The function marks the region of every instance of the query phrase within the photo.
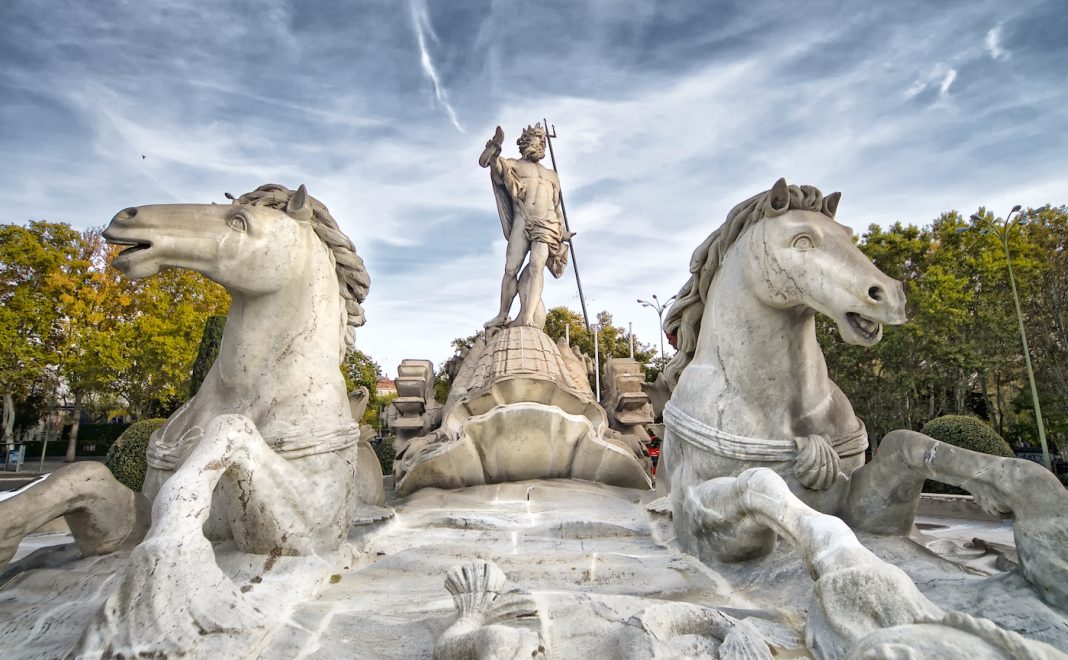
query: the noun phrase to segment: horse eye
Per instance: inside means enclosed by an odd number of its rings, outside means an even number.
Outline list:
[[[802,250],[811,250],[814,246],[814,242],[810,236],[803,234],[795,238],[792,245],[795,249]]]
[[[245,232],[247,231],[247,220],[242,214],[236,214],[227,218],[227,226],[236,231]]]

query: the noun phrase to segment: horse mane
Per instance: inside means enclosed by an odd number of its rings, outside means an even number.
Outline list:
[[[331,251],[339,284],[340,295],[345,308],[347,329],[344,338],[346,350],[353,350],[355,343],[355,328],[362,326],[366,320],[361,304],[365,299],[369,290],[370,278],[363,261],[356,252],[354,244],[340,229],[324,204],[308,194],[307,198],[312,210],[313,229],[319,238]],[[278,184],[266,184],[233,200],[233,204],[268,207],[285,212],[289,201],[296,192]]]
[[[831,195],[825,199],[820,190],[812,186],[786,185],[785,180],[779,180],[788,192],[788,204],[783,208],[775,208],[771,202],[775,188],[757,194],[732,208],[723,224],[706,238],[693,253],[689,265],[690,278],[680,290],[664,321],[664,332],[677,337],[675,355],[663,370],[669,389],[673,390],[684,368],[692,361],[697,345],[701,324],[710,286],[729,249],[747,229],[761,220],[783,214],[790,210],[804,210],[821,212],[833,218],[837,200],[830,204]]]

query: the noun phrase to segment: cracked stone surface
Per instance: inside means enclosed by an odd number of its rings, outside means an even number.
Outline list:
[[[802,642],[812,584],[797,553],[784,544],[762,559],[734,564],[704,564],[679,551],[668,516],[647,511],[652,493],[575,480],[538,480],[444,491],[427,488],[404,500],[391,500],[395,517],[354,528],[342,550],[327,557],[281,558],[270,572],[263,572],[265,556],[239,553],[230,544],[215,548],[220,565],[237,585],[254,585],[248,594],[282,623],[236,658],[431,658],[437,638],[457,619],[453,601],[443,582],[449,568],[477,558],[497,563],[511,587],[529,592],[538,604],[548,657],[622,658],[619,641],[634,633],[633,622],[669,603],[715,610],[756,627],[784,654],[807,655]],[[17,573],[0,586],[0,634],[7,658],[55,658],[69,650],[112,586],[129,553],[121,552],[101,557],[57,556],[56,565]],[[990,618],[1005,628],[1068,650],[1068,615],[1041,602],[1018,572],[1000,572],[988,577],[941,558],[909,538],[860,536],[862,543],[881,558],[903,568],[926,596],[940,607]],[[987,534],[993,543],[1005,540],[996,523],[981,529],[965,528],[959,536]],[[719,642],[708,636],[693,639],[704,652],[714,652]],[[930,523],[941,525],[943,541],[948,535],[944,520]],[[925,543],[937,541],[929,525]]]

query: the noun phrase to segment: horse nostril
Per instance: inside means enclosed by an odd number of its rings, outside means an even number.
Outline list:
[[[121,220],[125,220],[134,218],[137,214],[137,207],[129,207],[124,209],[117,214],[114,218]]]
[[[878,302],[883,301],[885,297],[884,292],[882,288],[878,286],[873,286],[868,289],[868,294],[869,298]]]

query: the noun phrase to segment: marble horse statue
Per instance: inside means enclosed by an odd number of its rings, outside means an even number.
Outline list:
[[[146,278],[165,268],[190,268],[225,286],[232,300],[218,356],[198,392],[150,437],[144,492],[135,495],[113,480],[102,465],[74,464],[0,506],[1,524],[23,520],[3,537],[22,535],[48,519],[65,515],[84,554],[102,553],[140,542],[131,553],[127,571],[81,639],[79,653],[120,655],[150,639],[158,656],[185,652],[198,636],[258,626],[258,614],[216,564],[212,542],[231,541],[239,552],[276,556],[330,553],[346,538],[356,503],[357,480],[381,480],[380,466],[357,463],[358,425],[352,417],[339,364],[354,340],[353,329],[365,322],[361,304],[370,286],[364,263],[324,206],[305,192],[270,184],[242,196],[229,205],[149,205],[119,211],[103,234],[108,243],[129,246],[114,259],[114,266],[131,278]],[[151,506],[151,525],[145,534],[147,507]]]
[[[673,394],[664,409],[665,429],[658,489],[669,495],[676,529],[682,548],[703,558],[732,561],[764,555],[772,549],[778,531],[753,512],[772,503],[767,484],[783,480],[797,505],[842,518],[851,528],[878,534],[906,534],[911,530],[924,480],[931,479],[965,488],[988,511],[1012,515],[1022,573],[1045,601],[1064,609],[1068,604],[1068,496],[1054,475],[1035,463],[974,453],[908,430],[891,431],[882,441],[872,463],[863,463],[868,434],[843,392],[831,381],[815,332],[815,313],[833,318],[844,341],[869,347],[881,340],[882,324],[902,324],[906,319],[903,286],[878,270],[852,242],[850,229],[834,221],[840,193],[824,196],[814,187],[789,185],[781,178],[772,188],[735,206],[724,223],[695,250],[690,267],[691,276],[665,321],[665,331],[678,337],[679,351],[665,373]],[[733,493],[744,501],[730,503],[709,493]],[[751,470],[772,472],[774,479],[752,474]],[[729,485],[744,474],[747,486]]]

